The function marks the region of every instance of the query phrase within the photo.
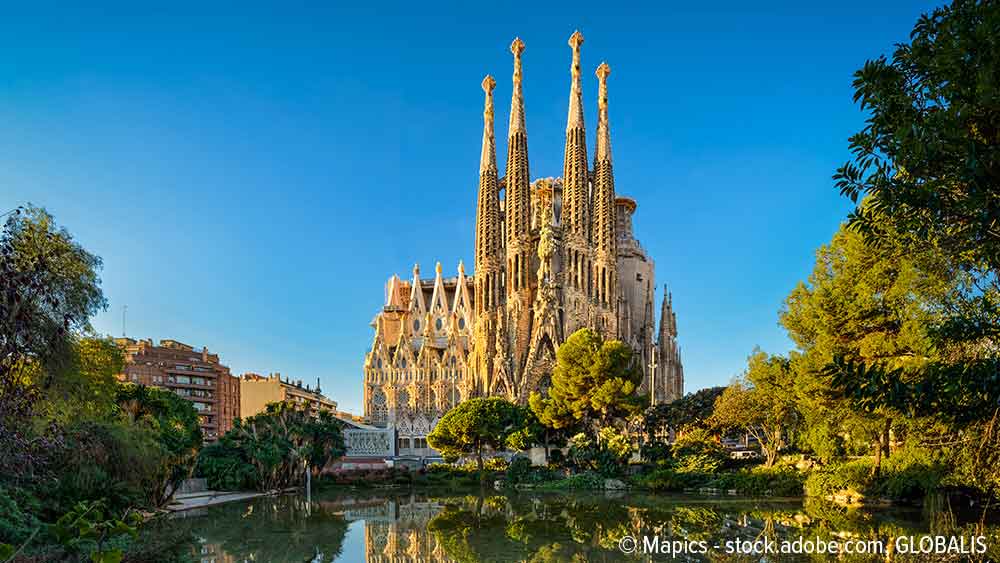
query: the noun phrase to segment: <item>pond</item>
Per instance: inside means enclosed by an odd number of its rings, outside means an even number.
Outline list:
[[[841,561],[1000,561],[1000,530],[995,519],[981,525],[982,512],[963,514],[939,499],[923,509],[892,508],[875,511],[850,511],[810,499],[758,500],[623,493],[511,493],[432,494],[393,491],[381,493],[323,493],[308,503],[299,495],[262,498],[183,513],[173,524],[190,527],[198,542],[191,547],[196,559],[206,563],[283,561],[348,562],[529,561],[824,561],[832,558],[830,551],[838,548]]]

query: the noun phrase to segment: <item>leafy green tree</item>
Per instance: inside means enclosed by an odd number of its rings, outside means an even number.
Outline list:
[[[749,433],[758,441],[764,454],[766,467],[773,466],[781,449],[788,444],[787,438],[798,422],[798,413],[795,407],[795,395],[789,359],[779,356],[769,356],[758,349],[749,357],[747,370],[742,378],[732,383],[717,400],[711,420],[712,425],[723,430],[737,429]]]
[[[622,342],[615,340],[604,341],[597,333],[586,327],[574,333],[558,348],[556,365],[552,377],[552,385],[545,396],[533,392],[528,403],[544,425],[561,430],[584,428],[596,439],[600,428],[623,421],[627,416],[637,414],[641,407],[636,392],[641,380],[641,374],[634,365],[631,349]]]
[[[190,402],[165,389],[127,383],[119,387],[117,402],[124,419],[133,425],[149,429],[163,450],[164,458],[156,474],[151,476],[152,482],[148,490],[153,506],[161,506],[169,500],[181,481],[191,476],[203,440],[197,412]]]
[[[834,175],[840,190],[857,202],[863,194],[869,195],[868,205],[859,208],[851,218],[852,224],[879,239],[888,221],[894,230],[923,245],[943,249],[950,255],[964,257],[968,263],[1000,271],[1000,103],[1000,66],[1000,7],[993,1],[957,0],[919,18],[911,33],[910,42],[898,44],[890,60],[884,56],[869,61],[855,73],[854,98],[869,115],[864,128],[849,139],[853,158]]]
[[[99,285],[100,259],[84,250],[65,230],[58,228],[50,215],[40,208],[28,207],[18,209],[7,218],[0,236],[0,476],[11,476],[14,481],[32,480],[45,469],[46,453],[58,440],[51,432],[41,433],[31,424],[44,390],[50,386],[54,376],[71,356],[72,332],[89,329],[89,316],[107,306]]]
[[[46,421],[54,421],[59,424],[65,424],[73,420],[84,419],[95,420],[113,415],[120,385],[117,375],[123,372],[125,362],[124,353],[111,338],[92,335],[71,337],[72,356],[59,370],[43,394],[38,414]]]
[[[671,447],[674,468],[681,473],[713,473],[720,469],[728,458],[728,453],[715,434],[705,428],[694,427],[678,437]]]
[[[527,418],[522,408],[502,398],[474,398],[461,403],[447,412],[439,421],[427,439],[429,445],[440,452],[446,459],[454,460],[464,455],[475,455],[481,479],[485,479],[483,453],[489,449],[498,450],[508,447],[525,445],[522,441]]]
[[[715,402],[726,388],[722,386],[701,389],[670,402],[656,405],[647,409],[643,414],[643,422],[646,433],[652,437],[665,436],[672,430],[676,432],[682,428],[689,427],[706,427],[714,408]]]
[[[940,418],[959,427],[998,417],[1000,400],[1000,362],[994,346],[1000,335],[1000,103],[1000,4],[977,0],[957,0],[918,19],[908,43],[898,44],[892,56],[868,61],[855,75],[855,99],[869,115],[865,127],[849,140],[854,157],[837,171],[835,178],[842,193],[863,204],[852,214],[849,224],[875,246],[900,243],[911,254],[939,253],[962,268],[973,282],[951,300],[950,317],[936,326],[936,340],[944,355],[909,373],[908,381],[900,381],[901,366],[874,364],[843,357],[829,373],[866,410],[893,409]]]
[[[209,479],[217,486],[228,488],[240,488],[251,486],[264,491],[300,484],[308,471],[318,471],[346,453],[342,430],[342,423],[326,411],[321,411],[316,417],[292,404],[281,402],[268,404],[264,412],[235,422],[234,428],[225,434],[218,443],[201,451],[198,462],[198,474]]]
[[[870,245],[859,233],[841,227],[829,244],[818,249],[815,268],[806,283],[800,283],[788,297],[780,318],[802,356],[793,358],[800,403],[808,429],[802,436],[814,450],[823,448],[824,444],[843,443],[844,437],[861,437],[870,444],[875,458],[873,473],[879,472],[881,459],[889,454],[891,429],[905,420],[898,409],[886,404],[870,409],[859,408],[847,395],[862,381],[837,381],[829,376],[829,367],[839,360],[869,366],[880,365],[897,371],[897,385],[903,385],[909,376],[924,369],[939,353],[930,329],[946,314],[944,305],[962,282],[962,273],[954,269],[944,257],[932,253],[907,254],[901,244]]]

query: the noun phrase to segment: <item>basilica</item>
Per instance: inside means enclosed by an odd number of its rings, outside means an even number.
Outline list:
[[[583,36],[578,31],[569,38],[572,60],[563,172],[560,178],[531,179],[522,85],[523,42],[516,38],[511,46],[514,70],[504,174],[498,169],[494,128],[494,79],[488,75],[482,82],[485,98],[483,138],[479,174],[473,271],[468,273],[459,261],[456,276],[444,277],[439,262],[432,278],[424,278],[416,265],[409,280],[393,275],[387,282],[385,303],[373,320],[374,339],[364,361],[364,412],[371,425],[396,428],[398,454],[431,455],[425,440],[439,418],[458,401],[477,396],[502,396],[524,404],[531,392],[547,389],[559,345],[579,328],[589,327],[609,339],[619,339],[632,347],[644,375],[641,391],[659,403],[673,400],[683,395],[683,370],[677,341],[677,326],[670,295],[664,287],[657,331],[655,312],[654,264],[633,234],[632,217],[637,207],[636,200],[615,193],[607,88],[610,67],[604,62],[596,70],[599,109],[593,158],[588,162],[580,61]]]

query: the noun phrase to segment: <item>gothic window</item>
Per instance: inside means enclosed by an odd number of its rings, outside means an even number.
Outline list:
[[[460,317],[458,321],[458,325],[460,329],[464,329],[465,327],[465,321],[464,317]]]
[[[419,319],[415,319],[413,322],[413,330],[415,331],[419,331],[420,329],[420,323]]]
[[[373,394],[372,399],[372,417],[374,422],[378,424],[386,422],[387,414],[388,413],[386,397],[384,393],[381,389],[376,389]]]
[[[407,365],[405,358],[400,360],[400,366],[403,370],[404,369],[408,366]]]
[[[435,323],[435,327],[438,331],[442,330],[443,326],[443,322],[441,318],[438,318]]]
[[[402,389],[397,392],[397,409],[409,409],[409,394],[407,390]]]

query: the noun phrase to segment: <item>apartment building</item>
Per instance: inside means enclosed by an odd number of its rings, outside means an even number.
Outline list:
[[[240,379],[231,374],[229,368],[221,363],[218,355],[210,353],[204,346],[199,352],[195,347],[173,340],[160,340],[156,346],[151,339],[117,338],[116,342],[125,352],[126,366],[119,380],[167,389],[190,401],[198,413],[204,440],[208,442],[215,441],[232,427],[233,419],[240,417]]]
[[[308,409],[315,417],[322,410],[328,410],[334,415],[337,411],[337,403],[324,396],[321,391],[318,379],[315,389],[303,384],[301,380],[294,381],[289,379],[283,379],[280,373],[275,373],[265,376],[255,373],[244,373],[240,379],[240,415],[245,418],[264,411],[267,404],[277,402],[289,402]]]

